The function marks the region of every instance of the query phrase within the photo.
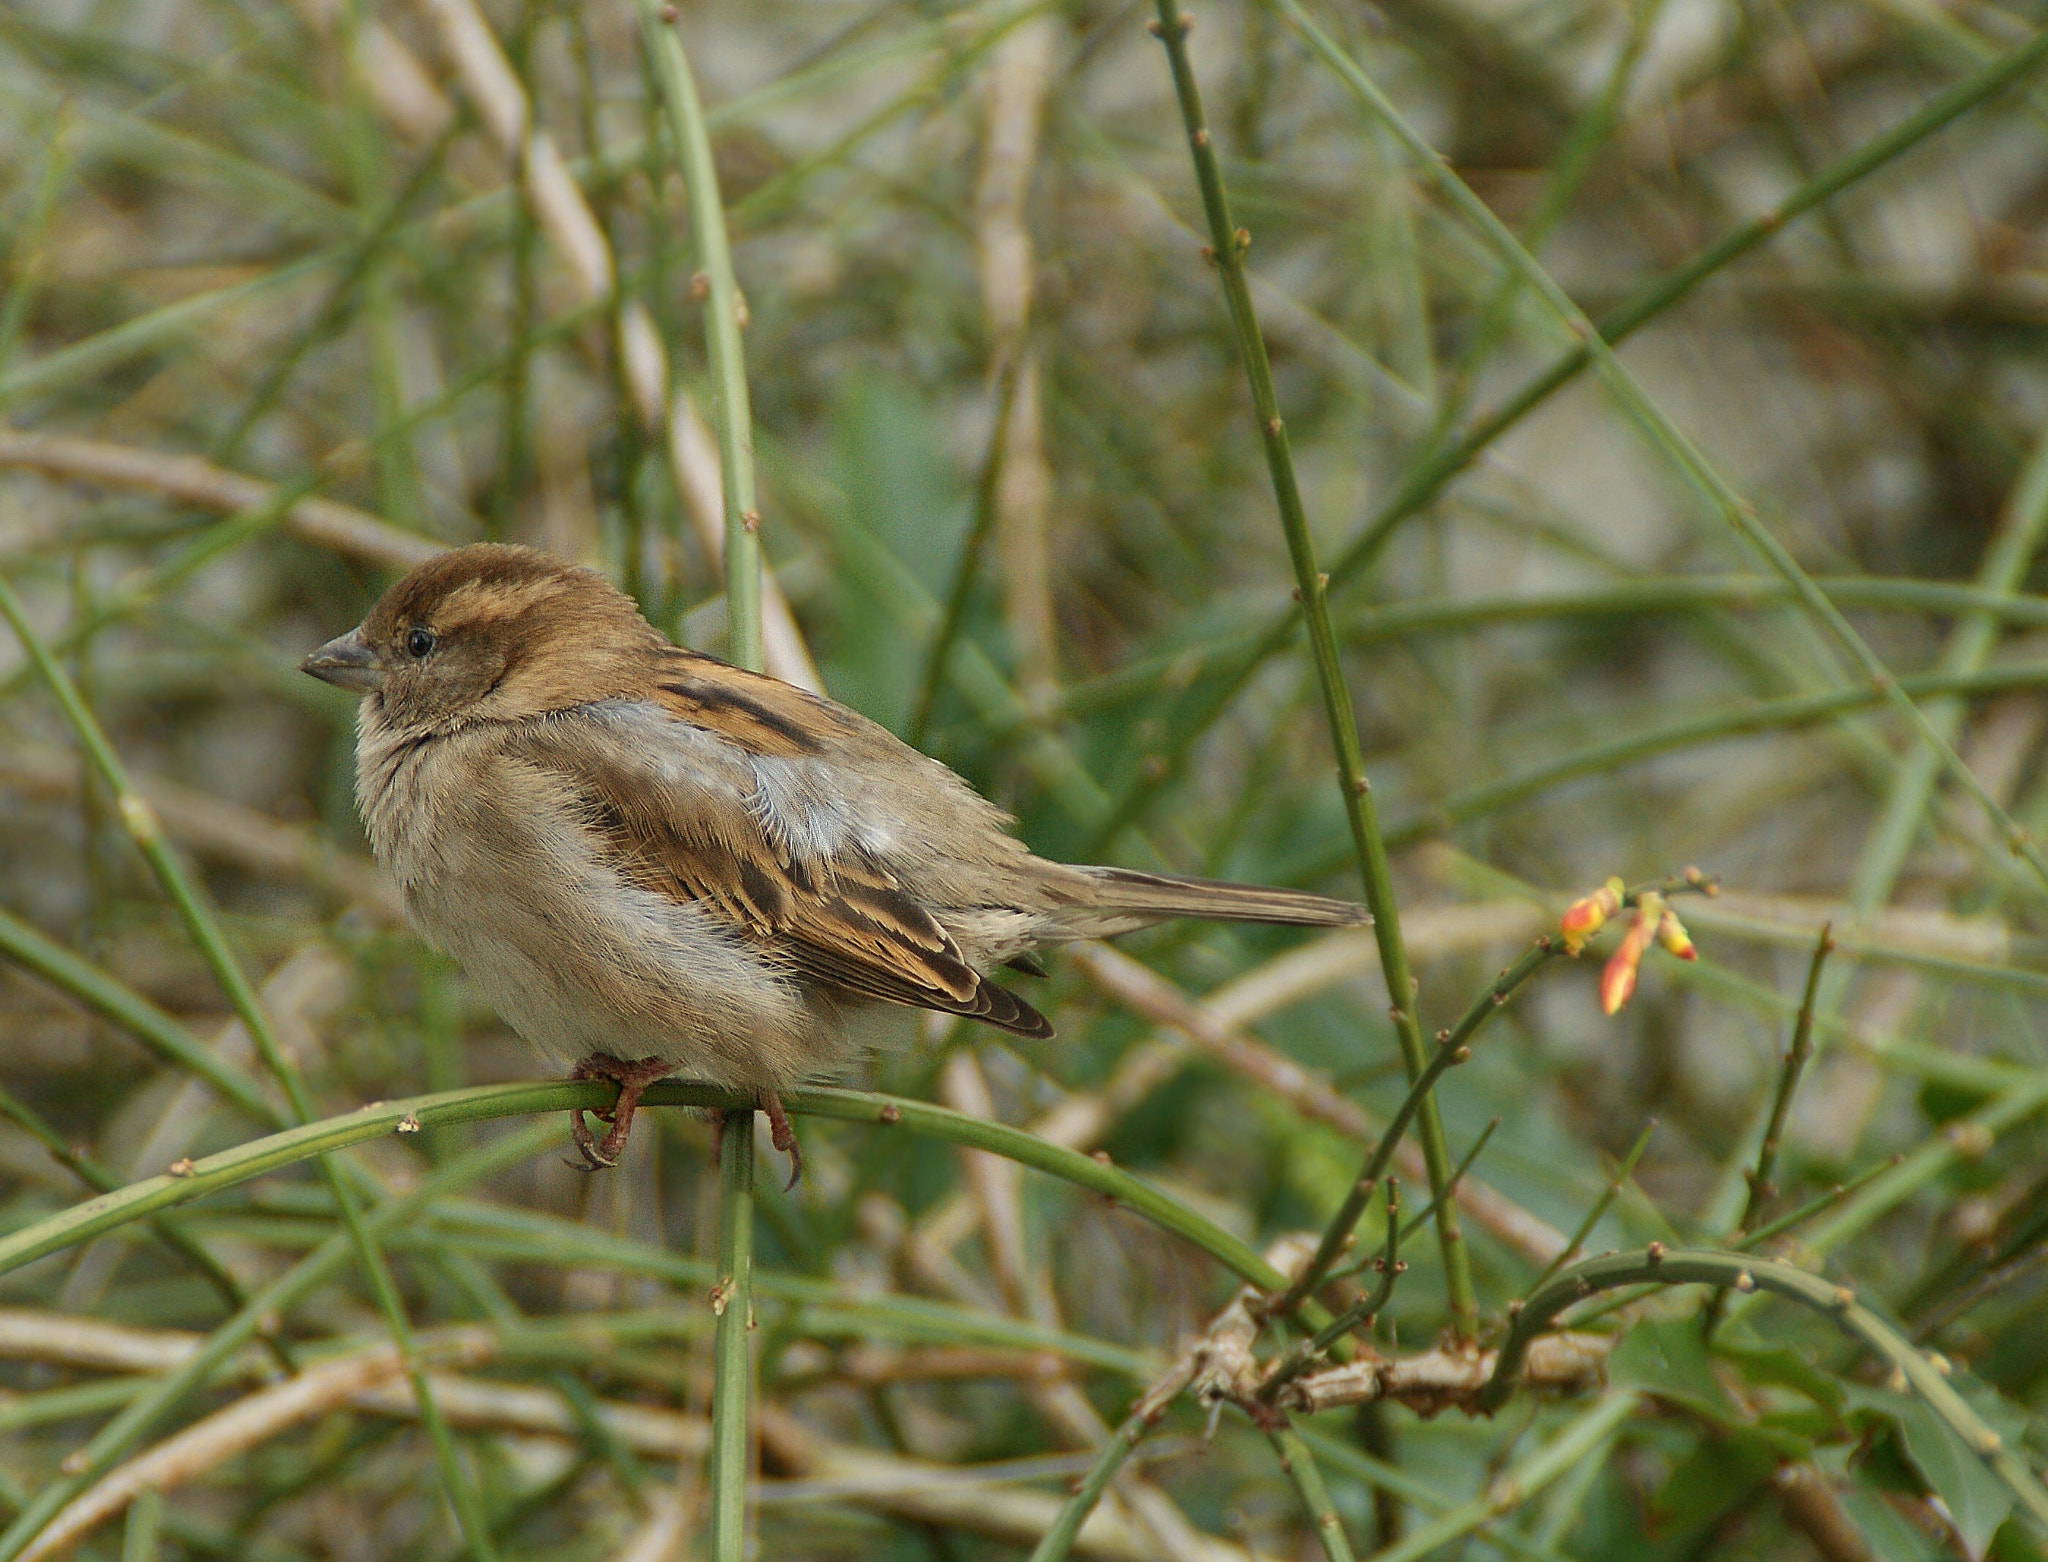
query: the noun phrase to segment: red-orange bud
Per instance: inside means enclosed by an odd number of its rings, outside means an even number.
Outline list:
[[[1560,922],[1560,935],[1567,953],[1576,956],[1590,937],[1599,931],[1607,919],[1620,909],[1625,888],[1620,878],[1610,878],[1603,886],[1569,905]]]
[[[1623,946],[1609,960],[1603,970],[1600,982],[1600,1000],[1603,1013],[1612,1017],[1628,1002],[1635,988],[1640,957],[1631,959],[1629,947]]]
[[[1628,1002],[1634,991],[1641,962],[1655,937],[1655,931],[1663,914],[1661,899],[1646,895],[1622,941],[1604,967],[1600,982],[1600,996],[1603,1012],[1612,1017]]]
[[[1682,960],[1693,961],[1697,960],[1697,952],[1688,932],[1674,913],[1667,909],[1662,914],[1657,924],[1656,935],[1658,940],[1667,951]]]

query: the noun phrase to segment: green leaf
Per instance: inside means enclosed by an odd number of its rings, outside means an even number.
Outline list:
[[[1920,1399],[1888,1390],[1847,1385],[1852,1405],[1885,1417],[1897,1427],[1905,1454],[1930,1488],[1942,1500],[1970,1556],[1981,1556],[2015,1502],[2011,1491],[1962,1440]]]
[[[1786,1345],[1755,1346],[1723,1340],[1715,1342],[1714,1355],[1733,1366],[1748,1383],[1788,1388],[1811,1399],[1838,1419],[1843,1413],[1845,1401],[1841,1381],[1813,1366],[1803,1352]]]
[[[1614,1385],[1636,1387],[1692,1410],[1719,1425],[1742,1426],[1744,1417],[1716,1375],[1695,1318],[1648,1321],[1635,1327],[1614,1350],[1608,1364],[1608,1378]]]
[[[1729,1435],[1705,1437],[1692,1454],[1676,1466],[1654,1498],[1651,1511],[1660,1542],[1700,1536],[1763,1485],[1780,1462],[1781,1454],[1773,1439],[1740,1430]]]
[[[2010,1519],[1999,1529],[1986,1556],[1986,1562],[2048,1562],[2048,1550],[2044,1550],[2028,1532],[2022,1521],[2016,1516]]]
[[[1840,1494],[1841,1504],[1879,1562],[1952,1562],[1953,1553],[1909,1522],[1874,1488],[1861,1480]]]

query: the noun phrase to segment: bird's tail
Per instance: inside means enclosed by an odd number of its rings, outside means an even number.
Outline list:
[[[1373,921],[1366,909],[1353,903],[1301,891],[1148,873],[1118,868],[1093,866],[1074,869],[1094,882],[1087,911],[1072,918],[1077,936],[1106,937],[1178,917],[1302,926],[1364,926]]]

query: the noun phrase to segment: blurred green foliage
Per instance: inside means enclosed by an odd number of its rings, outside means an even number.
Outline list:
[[[1763,1220],[1868,1176],[1774,1244],[1944,1354],[1970,1406],[2036,1469],[2048,1365],[2042,1124],[2048,895],[1829,638],[1589,373],[1579,343],[1270,6],[1196,8],[1192,46],[1331,603],[1429,1032],[1446,1025],[1580,892],[1700,864],[1725,893],[1682,902],[1698,965],[1653,952],[1628,1009],[1599,1014],[1593,952],[1517,994],[1438,1093],[1453,1159],[1501,1119],[1471,1174],[1498,1203],[1465,1213],[1484,1328],[1496,1333],[1541,1266],[1528,1237],[1572,1230],[1650,1116],[1661,1124],[1588,1249],[1733,1234],[1817,929],[1838,936]],[[710,399],[687,198],[627,5],[89,0],[0,10],[0,563],[194,872],[320,1111],[534,1075],[536,1061],[396,919],[353,820],[349,701],[291,671],[426,546],[490,536],[532,540],[606,569],[682,640],[722,649],[713,447],[687,424]],[[906,733],[933,690],[923,744],[1009,808],[1040,851],[1356,894],[1357,874],[1273,495],[1161,50],[1132,5],[683,4],[676,24],[707,102],[745,304],[767,560],[829,692]],[[1627,326],[1621,365],[1844,612],[2004,809],[2048,834],[2039,553],[2048,507],[2039,7],[1828,0],[1395,0],[1312,13],[1589,316]],[[1123,1207],[1036,1173],[996,1190],[941,1140],[812,1119],[803,1188],[761,1197],[762,1557],[1022,1556],[1131,1400],[1231,1295],[1226,1271]],[[1515,1402],[1495,1420],[1333,1411],[1303,1429],[1358,1553],[1449,1523],[1466,1557],[2037,1556],[2043,1539],[1954,1433],[1820,1316],[1743,1304],[1703,1343],[1696,1290],[1619,1311],[1611,1399]],[[439,1172],[449,1187],[379,1239],[429,1349],[487,1328],[490,1351],[443,1362],[460,1457],[506,1558],[695,1555],[716,1183],[698,1116],[658,1111],[617,1176],[581,1179],[540,1154],[459,1187],[508,1126],[450,1125],[348,1151],[349,1185],[374,1208]],[[1124,951],[1229,1021],[1231,1047],[1161,1025],[1094,959],[1055,961],[1045,1045],[889,1019],[869,1083],[1031,1124],[1087,1107],[1097,1146],[1254,1248],[1327,1221],[1405,1088],[1370,941],[1204,926],[1130,939]],[[107,1014],[137,994],[254,1073],[228,1004],[13,639],[0,635],[0,910],[87,961],[83,988],[10,931],[0,972],[0,1227],[19,1233],[87,1195],[50,1139],[126,1183],[269,1132]],[[96,1431],[170,1372],[163,1331],[212,1332],[229,1304],[174,1242],[200,1244],[245,1293],[272,1282],[341,1229],[332,1198],[300,1164],[5,1276],[0,1507],[10,1523]],[[396,1392],[334,1403],[208,1460],[85,1539],[80,1556],[442,1559],[461,1545],[425,1435]],[[1257,1429],[1177,1405],[1080,1556],[1307,1556],[1313,1526]],[[387,1328],[360,1268],[341,1261],[268,1330],[301,1363],[378,1348]],[[1373,1341],[1390,1356],[1427,1348],[1447,1319],[1441,1256],[1419,1233]],[[151,1443],[253,1391],[277,1363],[252,1355],[175,1405]],[[1554,1479],[1454,1517],[1575,1435],[1587,1444]]]

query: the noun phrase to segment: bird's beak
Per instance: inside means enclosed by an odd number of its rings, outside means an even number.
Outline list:
[[[364,694],[372,693],[381,686],[384,676],[373,650],[358,627],[320,647],[301,661],[299,670],[343,689]]]

